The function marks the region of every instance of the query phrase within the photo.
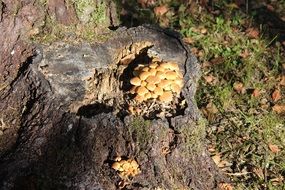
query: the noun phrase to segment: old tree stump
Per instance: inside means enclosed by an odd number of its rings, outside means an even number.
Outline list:
[[[82,41],[77,43],[71,43],[64,41],[57,41],[47,45],[31,43],[28,37],[37,25],[43,21],[45,15],[54,14],[57,22],[64,24],[77,22],[75,14],[65,1],[51,1],[43,7],[35,1],[25,1],[15,4],[8,1],[1,1],[0,22],[1,43],[0,88],[0,189],[166,189],[215,189],[223,178],[207,152],[204,141],[205,129],[194,99],[199,73],[199,65],[196,59],[190,52],[189,47],[182,43],[176,34],[150,26],[143,26],[132,28],[120,28],[113,32],[109,32],[103,43]],[[129,93],[131,87],[130,80],[136,67],[141,64],[148,65],[153,60],[176,63],[183,76],[184,86],[172,102],[167,104],[151,99],[138,103],[134,102],[134,95]],[[132,176],[114,168],[120,160],[131,161],[137,165],[137,173]],[[15,5],[18,12],[15,16]]]

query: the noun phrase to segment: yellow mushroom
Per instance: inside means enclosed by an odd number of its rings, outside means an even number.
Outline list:
[[[164,72],[165,70],[165,68],[160,65],[156,68],[157,71],[161,71]]]
[[[152,93],[148,92],[144,95],[145,100],[150,99],[151,98],[151,94]]]
[[[147,82],[146,81],[142,81],[141,84],[141,86],[146,86],[147,84]]]
[[[155,76],[149,76],[148,78],[147,76],[146,82],[154,84],[160,83],[161,79],[159,77]]]
[[[148,67],[144,67],[143,69],[142,67],[142,71],[148,71],[150,69]]]
[[[163,94],[163,89],[159,87],[156,87],[154,90],[154,94],[158,95],[158,96]]]
[[[170,92],[164,92],[160,97],[159,95],[159,99],[160,101],[168,103],[172,101],[173,97],[173,94]]]
[[[159,84],[157,84],[158,87],[165,88],[171,84],[172,82],[169,80],[164,80],[166,79],[162,80],[161,80]]]
[[[179,71],[179,67],[178,64],[177,64],[173,62],[169,62],[169,69],[172,70]]]
[[[146,88],[150,91],[154,91],[154,90],[156,87],[156,85],[151,83],[147,83]]]
[[[154,92],[151,92],[151,98],[156,99],[157,99],[159,95]]]
[[[171,86],[171,90],[176,93],[179,94],[181,91],[181,87],[175,83],[172,83]]]
[[[177,73],[174,71],[169,71],[165,73],[166,79],[171,80],[175,80],[177,77]]]
[[[145,100],[143,96],[137,95],[134,99],[138,102],[140,103],[144,101]]]
[[[118,171],[123,171],[123,169],[121,165],[121,163],[117,162],[116,162],[112,164],[112,168]]]
[[[145,79],[151,75],[150,72],[146,71],[145,71],[141,73],[140,72],[139,78],[142,80],[147,80]]]
[[[160,71],[158,71],[155,73],[157,74],[155,75],[161,79],[165,79],[166,76],[164,72]]]
[[[159,65],[157,63],[150,63],[149,68],[155,68]]]
[[[129,92],[132,94],[135,94],[137,89],[137,86],[133,86],[130,90]]]
[[[140,86],[141,84],[141,82],[140,78],[136,77],[135,77],[131,79],[130,82],[132,85],[136,86]]]
[[[138,87],[136,92],[137,92],[138,95],[142,96],[148,92],[148,90],[143,86],[139,86],[141,87]]]
[[[153,76],[155,76],[157,71],[156,69],[152,68],[149,70],[149,73]]]

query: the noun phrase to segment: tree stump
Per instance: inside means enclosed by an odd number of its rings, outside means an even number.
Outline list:
[[[78,43],[55,42],[47,46],[41,44],[33,45],[21,40],[20,28],[18,38],[9,38],[7,31],[1,41],[6,48],[1,53],[0,124],[0,189],[157,189],[215,189],[224,179],[211,159],[204,144],[205,128],[194,98],[199,77],[199,65],[196,59],[190,52],[189,47],[184,44],[175,33],[150,26],[141,26],[134,28],[120,28],[107,36],[105,42],[99,43],[82,42]],[[160,103],[152,99],[139,103],[134,102],[134,95],[129,93],[131,87],[130,80],[133,76],[133,70],[141,64],[148,66],[154,59],[160,62],[169,62],[176,63],[183,76],[184,84],[181,93],[168,104]],[[121,161],[129,161],[138,164],[137,175],[123,175],[122,171],[116,169],[114,164]],[[8,18],[1,17],[3,27]],[[134,112],[130,110],[130,106],[139,108]]]

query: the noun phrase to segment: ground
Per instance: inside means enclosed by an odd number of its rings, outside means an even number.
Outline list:
[[[285,121],[284,117],[285,111],[285,63],[284,59],[285,35],[285,1],[252,1],[238,0],[234,1],[218,0],[209,1],[155,0],[140,0],[136,1],[128,1],[121,5],[121,18],[126,20],[125,25],[131,26],[147,22],[158,24],[162,27],[169,28],[180,33],[185,41],[192,47],[192,51],[198,58],[202,66],[202,77],[196,98],[199,107],[207,121],[207,130],[208,148],[215,162],[220,168],[233,182],[225,188],[246,189],[285,189]],[[128,7],[127,11],[123,7]]]

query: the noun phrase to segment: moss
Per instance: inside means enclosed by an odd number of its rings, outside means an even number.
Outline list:
[[[148,144],[149,145],[152,138],[152,136],[149,129],[150,125],[150,121],[144,120],[143,118],[136,117],[133,121],[129,126],[129,132],[134,142],[136,143],[140,150],[137,152],[142,152],[140,151],[146,152],[148,148]]]
[[[85,24],[87,23],[91,23],[97,25],[106,23],[107,19],[106,13],[106,9],[107,7],[105,2],[103,2],[96,4],[94,0],[72,0],[75,6],[76,12],[78,17],[81,22]]]
[[[197,122],[199,123],[194,125],[196,126],[190,126],[186,125],[181,127],[181,131],[180,132],[182,136],[185,146],[186,151],[183,153],[188,154],[199,154],[203,149],[203,143],[205,138],[206,132],[205,128],[207,123],[207,120],[205,119],[201,119]]]

